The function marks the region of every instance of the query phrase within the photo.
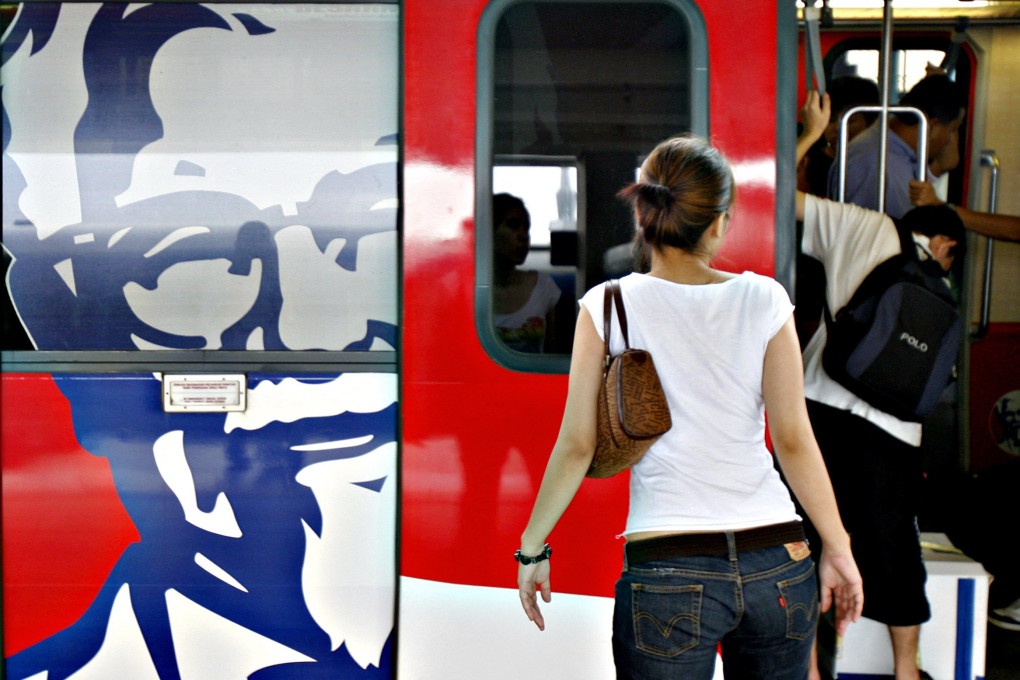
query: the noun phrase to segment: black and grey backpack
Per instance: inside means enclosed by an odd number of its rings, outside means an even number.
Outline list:
[[[824,310],[827,338],[822,358],[823,367],[830,377],[875,407],[905,421],[921,422],[935,407],[943,391],[955,378],[955,367],[963,331],[963,324],[941,267],[935,260],[920,260],[910,231],[897,224],[902,252],[880,264],[864,279],[847,304],[833,316],[826,303]]]

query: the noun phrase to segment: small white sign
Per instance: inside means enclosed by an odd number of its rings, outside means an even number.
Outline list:
[[[246,407],[246,376],[242,374],[163,374],[163,407],[165,412],[211,412],[244,411]]]

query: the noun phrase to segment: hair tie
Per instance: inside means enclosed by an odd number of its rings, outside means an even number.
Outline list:
[[[655,183],[642,183],[638,187],[641,198],[660,210],[667,211],[671,208],[674,202],[675,198],[672,191],[667,187],[661,184]]]

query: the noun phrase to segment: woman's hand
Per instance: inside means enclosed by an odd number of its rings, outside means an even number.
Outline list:
[[[519,564],[518,576],[519,594],[522,606],[530,621],[534,622],[539,629],[544,631],[544,619],[539,608],[537,596],[540,590],[543,601],[547,603],[551,601],[550,572],[550,560],[544,560],[538,563],[527,565]]]
[[[823,547],[819,567],[820,597],[821,612],[828,611],[834,601],[836,608],[836,630],[839,635],[844,635],[850,624],[860,619],[864,601],[862,580],[856,564],[850,551],[829,550]]]

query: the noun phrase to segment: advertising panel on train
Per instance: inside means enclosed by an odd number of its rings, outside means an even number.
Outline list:
[[[12,309],[35,350],[150,351],[146,366],[161,366],[160,354],[186,349],[206,352],[183,408],[166,407],[162,371],[128,366],[100,373],[87,370],[88,354],[75,372],[3,373],[3,628],[6,678],[391,677],[396,582],[397,378],[392,365],[397,325],[398,8],[393,5],[253,5],[33,3],[3,8],[3,241]],[[281,353],[276,370],[244,370],[232,388],[246,397],[243,412],[221,407],[210,373],[235,373],[214,355],[238,350],[259,352],[331,351],[332,363],[298,370]],[[370,357],[358,372],[345,371],[344,353]]]

